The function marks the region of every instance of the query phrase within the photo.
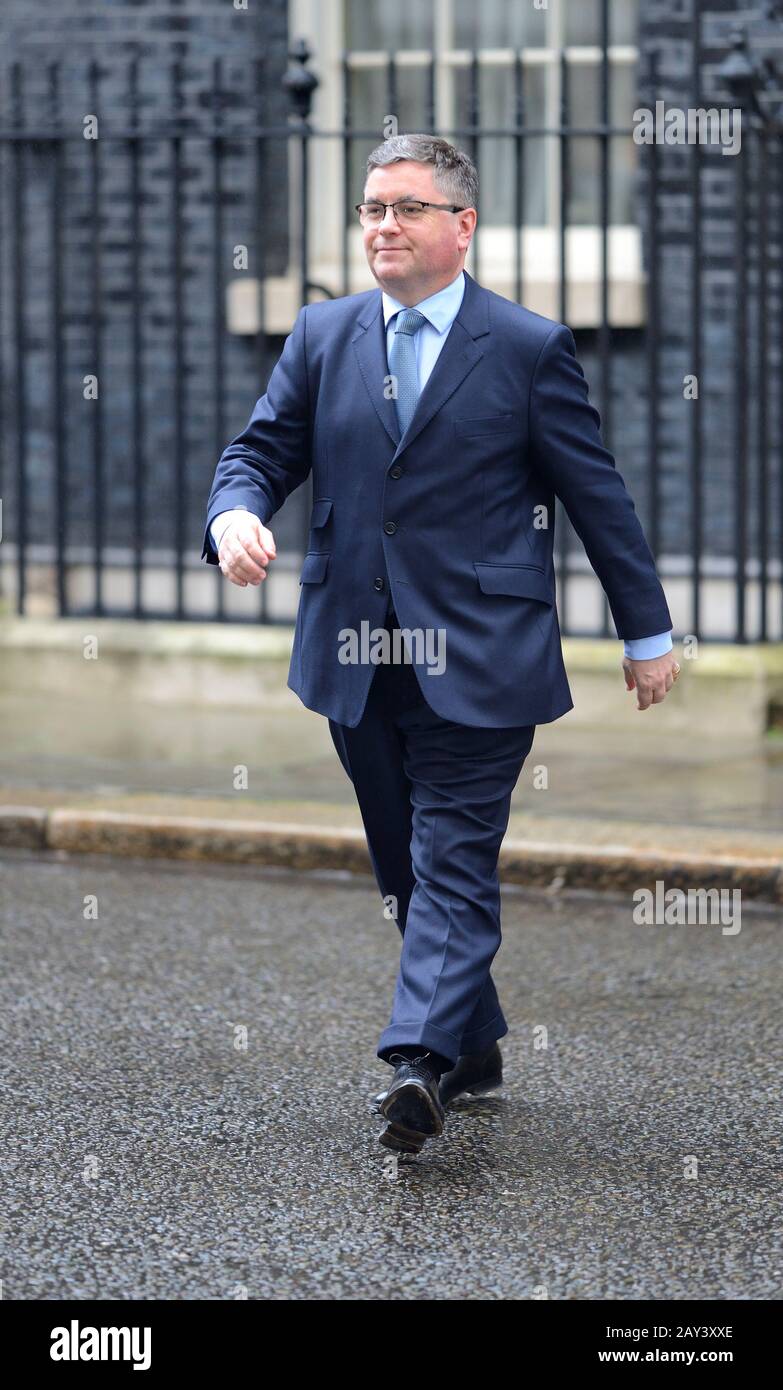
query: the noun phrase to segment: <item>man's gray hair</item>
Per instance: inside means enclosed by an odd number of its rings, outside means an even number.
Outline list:
[[[373,150],[367,161],[367,175],[375,168],[383,167],[402,160],[409,160],[433,165],[435,170],[433,177],[437,187],[442,191],[448,201],[462,207],[477,207],[478,191],[478,176],[476,168],[469,156],[443,139],[427,134],[405,134],[390,138]]]

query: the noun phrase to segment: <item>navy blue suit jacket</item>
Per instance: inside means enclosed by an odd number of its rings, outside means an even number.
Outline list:
[[[402,440],[390,391],[380,289],[303,307],[247,427],[223,450],[209,495],[202,559],[218,564],[208,527],[219,512],[242,505],[267,525],[288,495],[312,473],[314,498],[288,682],[306,706],[349,727],[358,725],[376,666],[340,662],[346,629],[381,628],[391,595],[402,628],[446,630],[445,670],[428,675],[425,659],[415,667],[427,702],[442,718],[469,725],[495,727],[552,722],[574,707],[562,658],[553,562],[555,496],[560,497],[606,593],[619,639],[648,637],[673,627],[670,612],[631,497],[600,435],[600,417],[590,401],[571,330],[488,291],[467,274],[463,301]]]

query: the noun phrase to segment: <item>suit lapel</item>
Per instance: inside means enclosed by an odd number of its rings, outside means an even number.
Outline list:
[[[489,334],[489,294],[465,271],[466,280],[462,304],[432,371],[419,397],[414,414],[404,436],[401,440],[394,401],[383,394],[389,372],[386,354],[386,337],[380,289],[375,302],[371,301],[358,320],[359,327],[354,342],[363,382],[381,422],[397,448],[395,458],[408,447],[459,386],[485,353],[475,340]]]
[[[385,395],[388,384],[386,380],[389,374],[386,352],[386,333],[382,310],[381,290],[363,311],[358,321],[359,327],[353,340],[364,385],[381,422],[396,446],[399,442],[400,434],[394,401]]]

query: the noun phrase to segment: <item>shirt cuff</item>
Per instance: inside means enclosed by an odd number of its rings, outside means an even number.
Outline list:
[[[624,656],[632,660],[638,660],[651,659],[665,654],[673,648],[672,635],[671,630],[656,635],[638,639],[624,640]]]
[[[222,537],[227,527],[238,512],[246,512],[250,509],[246,507],[240,506],[220,513],[214,518],[210,525],[210,532],[214,546],[216,551],[218,551]]]

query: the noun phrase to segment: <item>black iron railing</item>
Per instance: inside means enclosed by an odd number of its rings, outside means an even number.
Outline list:
[[[356,126],[345,56],[343,121],[339,129],[317,128],[311,118],[315,79],[306,43],[293,44],[283,81],[290,108],[287,122],[270,120],[268,104],[232,109],[221,60],[214,60],[198,111],[184,110],[182,63],[167,68],[168,110],[148,115],[140,65],[88,65],[83,112],[98,118],[99,139],[86,139],[71,96],[64,111],[61,65],[46,69],[45,100],[19,63],[8,68],[0,143],[2,390],[0,493],[4,499],[0,576],[19,613],[27,612],[31,572],[50,563],[58,613],[290,622],[294,611],[271,614],[264,584],[252,619],[227,612],[225,580],[198,558],[206,497],[217,456],[245,420],[283,343],[264,321],[262,295],[256,331],[238,342],[226,323],[226,293],[236,241],[249,245],[249,273],[261,283],[286,266],[298,300],[352,291],[349,207],[354,198],[355,155],[383,139],[380,130]],[[662,148],[638,146],[637,220],[644,248],[645,312],[637,333],[618,333],[611,319],[612,142],[632,139],[631,126],[611,123],[607,0],[601,7],[598,123],[574,124],[572,74],[566,52],[559,55],[559,125],[529,122],[524,54],[512,58],[514,122],[498,128],[482,123],[478,53],[470,56],[466,122],[438,132],[468,148],[480,169],[487,140],[506,140],[513,156],[513,246],[508,274],[514,298],[525,303],[524,221],[526,149],[537,139],[557,144],[557,315],[569,322],[567,239],[571,222],[573,141],[593,141],[598,152],[596,200],[600,258],[597,310],[592,327],[576,331],[592,362],[591,387],[610,449],[623,411],[615,374],[623,352],[637,354],[643,386],[642,484],[635,491],[652,550],[684,560],[690,599],[689,632],[700,633],[709,538],[705,531],[705,491],[716,484],[704,457],[711,362],[715,351],[734,354],[733,390],[722,404],[730,437],[732,540],[728,554],[735,597],[727,638],[768,640],[782,632],[781,603],[772,604],[783,566],[783,280],[780,227],[783,151],[780,119],[764,98],[765,75],[754,71],[742,34],[734,38],[722,74],[743,109],[743,146],[733,160],[734,210],[719,248],[704,247],[705,212],[715,167],[698,144],[690,146],[678,196],[688,205],[680,230],[673,235],[662,212]],[[682,391],[682,372],[670,370],[662,302],[676,252],[688,372],[700,383],[682,439],[682,476],[674,520],[661,469],[667,401]],[[312,161],[329,144],[338,150],[343,212],[334,284],[314,280],[311,236]],[[570,618],[570,580],[579,570],[574,534],[558,503],[557,554],[561,624],[565,633],[588,631]],[[728,276],[732,312],[721,347],[712,317],[706,346],[705,272]],[[303,487],[286,503],[289,551],[306,544],[310,501]],[[691,102],[706,105],[699,5],[691,21]],[[654,48],[641,54],[639,102],[654,107],[660,89]],[[426,128],[435,130],[438,59],[433,54],[426,71]],[[387,111],[400,109],[397,65],[392,55],[385,68]],[[256,60],[251,92],[268,93],[271,78],[262,60]],[[472,273],[481,280],[485,234],[479,218]],[[189,600],[189,579],[198,571],[212,596]],[[122,91],[119,113],[107,103],[105,77],[109,70],[114,99]],[[606,600],[596,635],[613,635]],[[129,583],[118,599],[114,571],[123,568]],[[278,176],[292,148],[294,178]],[[759,596],[750,622],[747,596],[753,583]],[[121,236],[111,223],[119,199]]]

